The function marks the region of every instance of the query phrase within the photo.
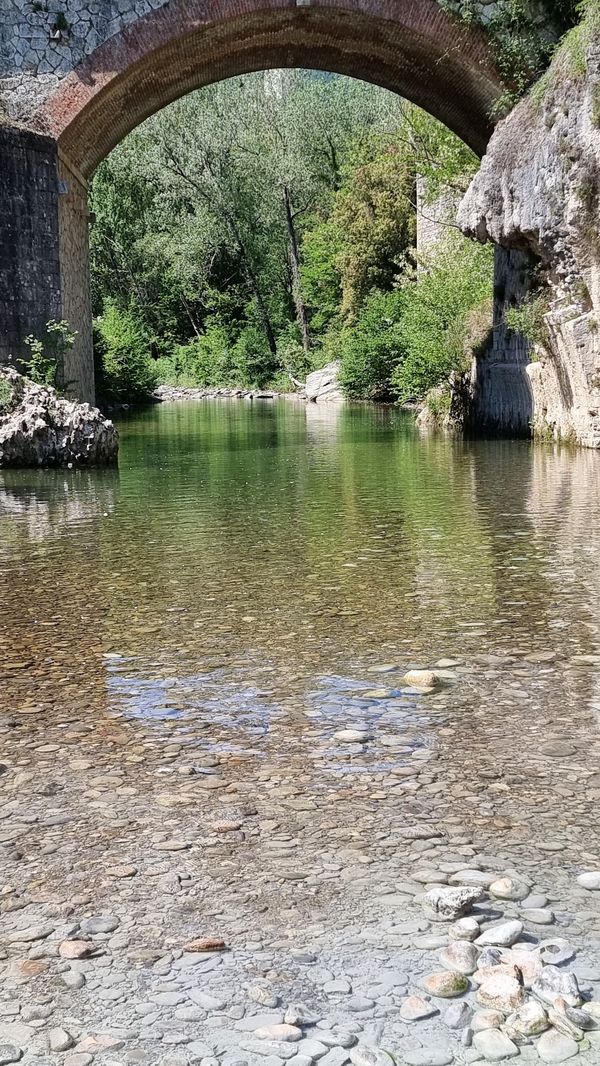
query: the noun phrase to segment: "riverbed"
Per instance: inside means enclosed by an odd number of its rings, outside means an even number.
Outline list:
[[[120,421],[121,453],[119,471],[11,471],[0,475],[0,748],[1,848],[0,1043],[16,1048],[23,1063],[263,1066],[363,1063],[357,1050],[370,1045],[393,1052],[399,1066],[486,1061],[469,1026],[477,1001],[476,982],[457,1000],[431,996],[429,1016],[409,1020],[406,1000],[427,995],[422,983],[441,969],[449,924],[432,921],[420,898],[436,884],[479,884],[483,894],[472,910],[484,930],[502,920],[521,921],[523,951],[560,937],[573,951],[560,970],[576,974],[583,1001],[600,1001],[600,892],[586,889],[577,877],[600,869],[600,454],[518,442],[472,442],[419,435],[410,417],[389,408],[210,400],[158,406]],[[490,898],[489,885],[506,876],[528,887],[526,900]],[[576,1040],[579,1063],[600,1063],[600,1032]],[[402,680],[414,668],[436,671],[434,685],[416,687]],[[302,1033],[264,1037],[253,1030],[283,1024]],[[539,1062],[537,1040],[518,1046],[520,1060]],[[445,1013],[461,1001],[467,1006],[453,1028]]]

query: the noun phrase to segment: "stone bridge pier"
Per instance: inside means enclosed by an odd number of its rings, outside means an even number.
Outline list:
[[[179,96],[220,79],[268,68],[301,67],[325,70],[357,77],[395,91],[435,115],[482,156],[492,132],[492,107],[504,90],[484,29],[452,16],[434,0],[95,0],[53,0],[35,5],[28,0],[11,0],[0,9],[0,362],[27,357],[26,336],[41,336],[49,319],[65,319],[78,336],[63,369],[64,380],[81,399],[94,400],[94,384],[89,269],[87,185],[99,163],[135,126]],[[506,412],[493,402],[495,376],[506,382],[520,377],[506,366],[523,355],[507,349],[489,361],[482,383],[479,414],[483,423],[493,408],[495,429],[515,428],[523,403]],[[511,269],[506,258],[502,270]]]

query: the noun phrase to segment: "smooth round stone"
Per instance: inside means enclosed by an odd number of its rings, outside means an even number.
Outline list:
[[[517,919],[513,919],[489,928],[480,935],[476,940],[476,944],[480,946],[488,946],[510,947],[519,939],[523,931],[523,923]]]
[[[403,684],[415,688],[430,688],[434,686],[436,681],[436,676],[433,671],[424,669],[411,669],[401,679]]]
[[[8,1064],[19,1062],[23,1055],[23,1051],[15,1045],[6,1043],[0,1044],[0,1066],[8,1066]]]
[[[457,1002],[451,1004],[443,1013],[442,1020],[447,1027],[453,1029],[461,1029],[468,1025],[473,1011],[465,1001]]]
[[[448,938],[444,935],[427,934],[414,939],[413,943],[416,948],[427,950],[435,950],[446,946],[448,942]]]
[[[471,942],[460,941],[452,941],[440,952],[440,961],[446,970],[452,970],[465,975],[471,975],[477,968],[478,953],[476,948]]]
[[[537,925],[549,925],[554,923],[555,918],[554,914],[550,909],[544,908],[540,909],[530,908],[523,915],[526,920],[527,921]]]
[[[301,1029],[295,1026],[285,1023],[262,1026],[254,1030],[254,1036],[260,1040],[270,1040],[284,1042],[296,1042],[301,1040],[303,1034]]]
[[[543,909],[547,905],[548,899],[544,894],[533,893],[520,902],[520,908],[523,912],[528,909]]]
[[[405,1021],[417,1021],[434,1016],[439,1013],[438,1008],[428,999],[414,995],[408,997],[402,1001],[400,1008],[400,1017]]]
[[[515,1057],[519,1055],[519,1049],[509,1038],[506,1034],[496,1029],[488,1029],[473,1035],[473,1044],[477,1051],[481,1053],[487,1061],[494,1062],[498,1062]]]
[[[450,1066],[454,1061],[454,1055],[450,1051],[432,1048],[420,1048],[402,1052],[403,1062],[408,1066]]]
[[[593,871],[591,872],[587,872],[580,874],[577,878],[577,883],[582,887],[589,891],[600,891],[600,871]]]
[[[365,743],[372,739],[373,734],[365,730],[348,728],[337,732],[334,735],[334,739],[343,743]]]
[[[496,898],[505,900],[518,901],[525,899],[530,893],[529,886],[523,882],[507,876],[493,882],[489,887],[490,894]]]
[[[540,745],[539,750],[541,754],[554,758],[566,758],[575,754],[576,748],[571,744],[565,741],[556,740],[547,742]]]
[[[449,884],[454,885],[467,886],[476,888],[478,887],[487,890],[494,881],[495,875],[476,869],[464,868],[449,876]]]
[[[495,1029],[500,1027],[504,1020],[504,1014],[498,1011],[492,1010],[477,1010],[471,1020],[470,1027],[474,1033],[481,1032],[490,1029]]]
[[[441,998],[454,998],[463,994],[469,989],[469,983],[465,975],[456,972],[448,971],[441,971],[428,975],[423,978],[422,984],[424,989],[431,995]]]
[[[480,935],[480,926],[476,919],[470,917],[466,917],[460,919],[451,926],[449,930],[449,937],[454,940],[467,941],[473,941]]]
[[[541,1036],[536,1048],[538,1055],[543,1062],[555,1064],[564,1062],[578,1054],[578,1046],[575,1040],[568,1036],[559,1032],[554,1029],[550,1029]]]
[[[568,941],[562,938],[555,938],[542,941],[539,946],[538,951],[540,957],[545,964],[559,965],[573,958],[575,953]]]
[[[429,869],[421,869],[415,871],[411,874],[412,880],[418,883],[435,885],[433,884],[446,884],[448,879],[448,875],[442,871]]]
[[[80,927],[82,933],[92,935],[112,932],[117,929],[120,924],[120,920],[117,916],[108,915],[106,916],[94,916],[83,920]]]
[[[354,1066],[393,1066],[394,1061],[390,1055],[385,1051],[381,1049],[364,1045],[358,1045],[350,1050],[350,1060]]]

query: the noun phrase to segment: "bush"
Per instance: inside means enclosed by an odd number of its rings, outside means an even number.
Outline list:
[[[232,359],[232,347],[227,330],[220,326],[210,326],[203,335],[184,345],[177,345],[171,354],[156,361],[157,383],[186,387],[209,388],[224,386],[231,383],[234,370]]]
[[[527,299],[518,307],[509,308],[506,313],[505,318],[506,325],[511,329],[521,334],[532,344],[542,345],[547,342],[548,338],[545,316],[549,309],[547,299],[540,293]]]
[[[388,400],[395,398],[395,390],[392,384],[393,372],[405,354],[399,326],[401,321],[404,296],[400,289],[389,293],[373,293],[365,302],[355,325],[342,328],[337,335],[329,335],[326,347],[331,358],[339,358],[341,362],[339,379],[341,387],[348,397],[355,399]]]
[[[95,334],[99,393],[106,399],[123,402],[146,400],[156,384],[156,366],[150,355],[150,339],[131,309],[122,309],[114,301],[106,301],[102,316],[95,321]]]
[[[41,385],[46,385],[56,388],[64,388],[70,383],[63,380],[64,376],[64,357],[71,348],[74,342],[76,334],[70,330],[69,324],[65,320],[58,321],[52,320],[46,323],[44,338],[40,339],[30,335],[25,340],[25,344],[30,348],[31,356],[28,361],[20,360],[21,371],[32,381]]]
[[[6,413],[10,407],[13,399],[13,389],[9,382],[0,376],[0,415]]]
[[[433,388],[448,381],[452,372],[468,369],[475,338],[472,334],[473,313],[488,301],[489,326],[491,327],[491,309],[489,301],[493,280],[493,248],[479,245],[457,235],[452,235],[436,248],[428,262],[422,264],[422,270],[412,282],[405,283],[402,289],[402,313],[398,330],[399,344],[404,354],[393,373],[392,382],[401,401],[421,399]]]

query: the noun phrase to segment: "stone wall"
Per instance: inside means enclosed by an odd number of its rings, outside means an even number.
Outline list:
[[[58,178],[56,146],[52,140],[19,129],[0,126],[0,145],[2,204],[0,215],[0,306],[2,313],[0,333],[0,364],[28,357],[29,351],[23,341],[28,334],[42,336],[46,321],[61,318],[61,286],[59,261]]]
[[[167,13],[173,6],[173,0],[56,0],[9,0],[0,5],[0,111],[10,120],[28,124],[33,116],[67,76],[98,48],[153,11],[163,9]],[[485,25],[498,9],[510,0],[469,0],[467,5],[451,0],[437,0],[441,9],[457,15],[456,23],[467,35],[475,25]],[[469,21],[462,19],[464,6],[468,7]],[[532,8],[536,10],[545,6],[532,0]],[[291,7],[309,6],[298,0]],[[243,6],[238,4],[235,9],[241,14]],[[452,56],[449,48],[447,60]],[[424,21],[430,18],[425,12]]]

